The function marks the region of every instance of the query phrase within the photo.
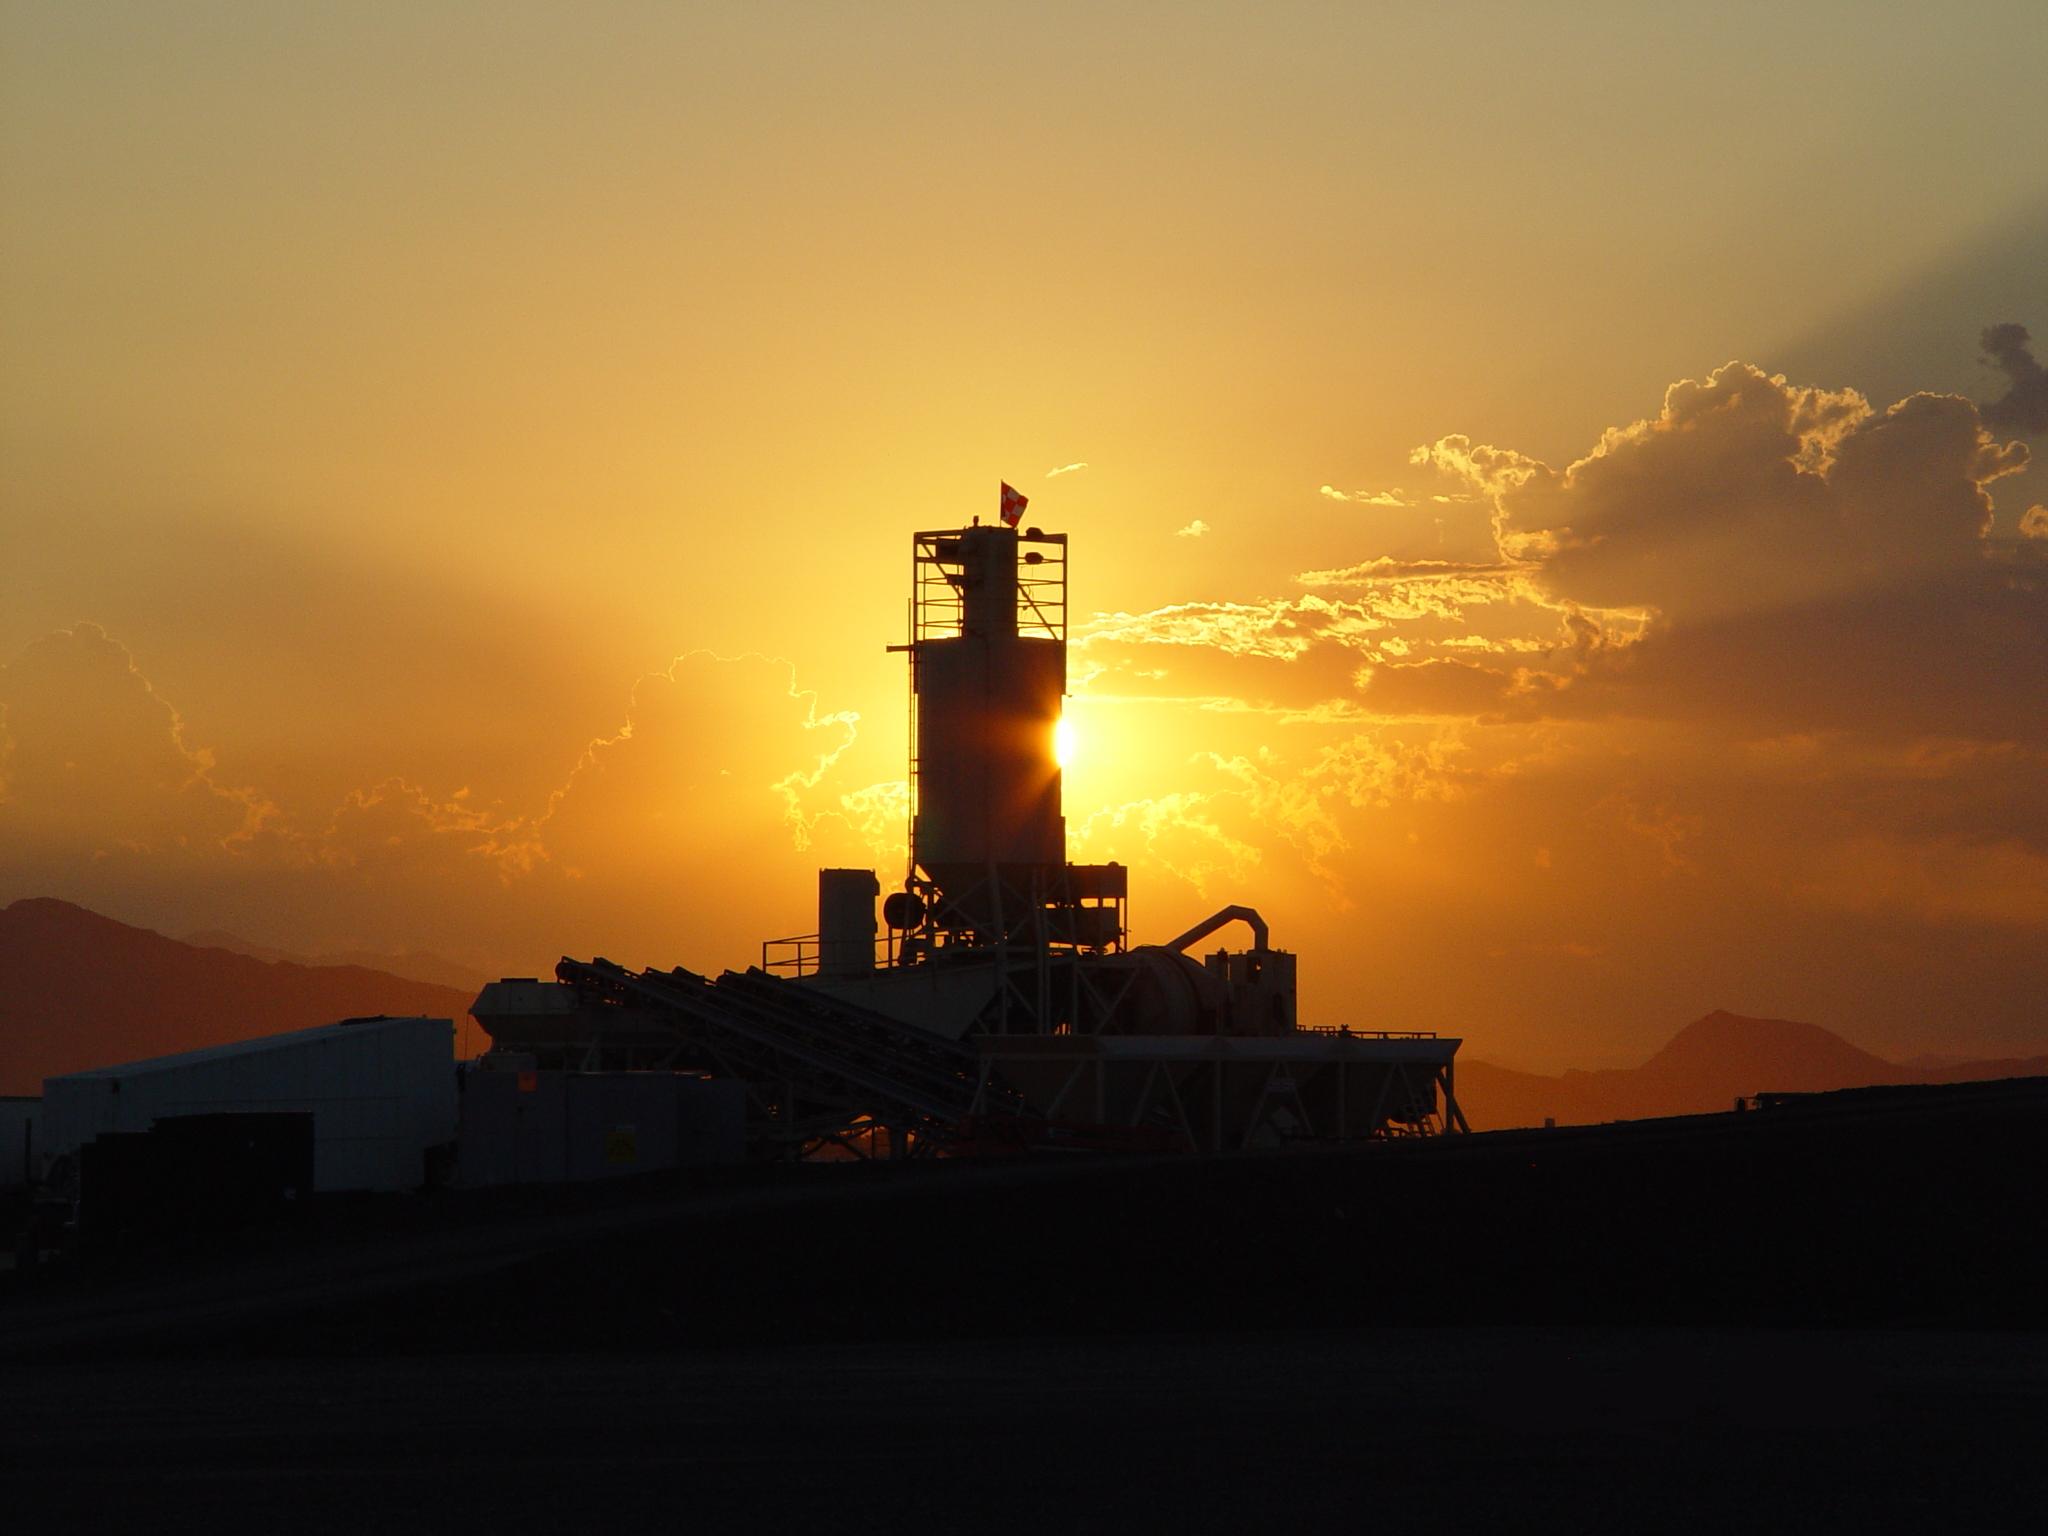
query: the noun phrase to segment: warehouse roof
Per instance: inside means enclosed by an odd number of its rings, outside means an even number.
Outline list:
[[[365,1032],[398,1025],[437,1023],[453,1027],[452,1020],[418,1016],[378,1016],[354,1018],[301,1030],[272,1034],[154,1058],[148,1058],[51,1077],[46,1082],[119,1077],[253,1055],[291,1046],[360,1036]]]

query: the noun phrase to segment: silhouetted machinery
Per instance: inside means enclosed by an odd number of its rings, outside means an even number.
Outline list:
[[[565,1069],[699,1068],[746,1081],[759,1144],[786,1150],[1017,1152],[1041,1148],[1218,1151],[1423,1134],[1465,1128],[1454,1094],[1455,1040],[1424,1033],[1297,1027],[1294,955],[1271,947],[1266,923],[1252,908],[1230,905],[1166,944],[1129,943],[1126,866],[1067,862],[1056,739],[1066,687],[1066,536],[981,524],[914,535],[909,654],[914,721],[909,872],[884,901],[874,870],[820,870],[817,933],[767,942],[760,967],[711,979],[683,970],[633,972],[603,960],[561,962],[555,983],[510,980],[487,985],[472,1010],[495,1045]],[[1221,929],[1242,922],[1252,947],[1193,958],[1189,951]]]

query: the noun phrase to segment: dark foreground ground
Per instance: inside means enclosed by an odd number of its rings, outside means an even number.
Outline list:
[[[334,1531],[811,1529],[828,1522],[949,1530],[1316,1529],[1420,1520],[1442,1529],[2041,1529],[2048,1491],[2048,1083],[1827,1096],[1760,1113],[1292,1157],[1014,1167],[922,1166],[744,1170],[583,1190],[353,1204],[235,1240],[132,1247],[0,1286],[0,1523],[8,1532],[167,1529]]]
[[[253,1530],[331,1532],[763,1530],[1272,1531],[1301,1530],[2037,1530],[2048,1486],[2048,1347],[2039,1339],[1964,1334],[1370,1327],[1339,1331],[985,1342],[946,1341],[698,1353],[127,1363],[6,1374],[0,1431],[9,1531]]]

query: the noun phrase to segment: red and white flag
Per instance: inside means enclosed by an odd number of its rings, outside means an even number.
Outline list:
[[[1028,504],[1028,498],[1015,490],[1006,483],[1000,483],[1000,515],[1004,524],[1012,528],[1017,526]]]

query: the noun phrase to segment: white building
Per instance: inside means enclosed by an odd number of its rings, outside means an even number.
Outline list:
[[[45,1165],[108,1132],[147,1132],[159,1118],[206,1113],[297,1112],[314,1116],[314,1188],[318,1191],[417,1189],[426,1181],[426,1152],[457,1139],[457,1104],[453,1021],[427,1018],[378,1018],[350,1021],[47,1079],[37,1146]]]

